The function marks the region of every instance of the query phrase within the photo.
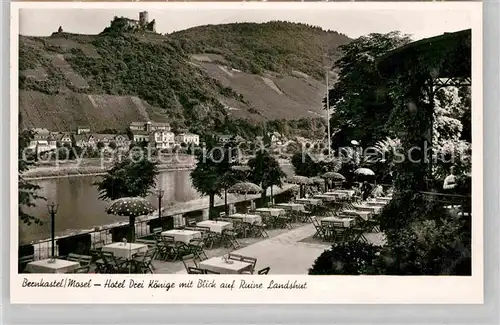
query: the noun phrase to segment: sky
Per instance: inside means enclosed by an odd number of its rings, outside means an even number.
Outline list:
[[[197,8],[155,9],[148,8],[149,20],[155,19],[157,32],[162,33],[169,33],[201,25],[234,23],[239,22],[265,22],[273,20],[280,20],[304,23],[321,27],[326,30],[334,30],[353,38],[372,33],[385,33],[396,30],[412,35],[412,39],[416,40],[441,34],[471,28],[472,24],[471,12],[462,8],[441,10],[425,10],[406,7],[396,10],[382,10],[322,9],[279,9],[275,7],[270,9],[234,8],[229,9],[201,9]],[[107,27],[114,16],[122,16],[137,19],[139,10],[81,9],[29,9],[20,9],[19,26],[20,34],[32,36],[47,36],[56,31],[60,25],[65,32],[85,34],[97,34]]]

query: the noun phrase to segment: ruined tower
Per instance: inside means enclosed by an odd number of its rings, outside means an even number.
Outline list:
[[[149,22],[148,16],[148,12],[146,11],[144,11],[139,13],[139,21],[140,27],[145,28],[146,26]]]

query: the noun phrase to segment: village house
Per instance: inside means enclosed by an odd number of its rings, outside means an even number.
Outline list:
[[[245,139],[238,135],[239,136],[229,135],[221,135],[217,136],[218,141],[223,144],[233,141],[236,143],[241,143],[245,142]]]
[[[117,146],[117,148],[124,149],[128,149],[130,145],[130,141],[126,135],[122,134],[117,134],[119,135],[115,135],[114,140]]]
[[[95,148],[96,146],[96,142],[97,144],[95,137],[91,134],[73,134],[72,136],[72,140],[73,146],[84,148],[90,148],[88,147]]]
[[[102,144],[103,147],[108,147],[111,142],[114,142],[114,139],[115,135],[113,134],[94,134],[93,136],[95,140],[95,144],[97,148],[100,145],[98,144]]]
[[[172,148],[175,144],[175,136],[172,132],[164,130],[155,130],[150,133],[149,140],[149,146],[153,148],[160,149],[165,149]]]
[[[199,135],[191,133],[180,133],[175,136],[175,142],[178,144],[183,144],[181,143],[189,144],[194,143],[192,144],[199,145]]]
[[[57,135],[56,140],[60,145],[61,146],[71,146],[72,144],[72,138],[70,133],[61,133]]]
[[[171,131],[170,123],[146,121],[148,122],[132,122],[129,127],[132,134],[132,138],[131,140],[135,143],[142,143],[146,142],[150,146],[154,148],[161,149],[165,149],[173,147],[175,143],[175,135]]]
[[[44,152],[48,152],[56,149],[57,147],[56,143],[56,139],[51,136],[50,136],[45,140],[38,140],[35,149],[36,153],[39,154]]]
[[[132,137],[131,141],[135,143],[136,144],[145,142],[149,143],[150,136],[150,132],[140,130],[138,131],[132,131]]]
[[[76,133],[77,135],[86,134],[90,133],[91,131],[90,127],[84,126],[78,126],[76,129]]]
[[[282,143],[283,138],[282,135],[278,132],[273,132],[268,135],[270,139],[273,144],[281,145]]]
[[[39,153],[53,150],[57,148],[56,138],[52,136],[52,133],[48,129],[44,128],[35,128],[30,130],[33,132],[33,138],[30,142],[27,148],[33,150],[37,153]]]
[[[126,135],[116,134],[94,134],[96,148],[100,145],[98,144],[102,142],[103,148],[110,147],[110,146],[113,142],[115,147],[111,149],[128,149],[130,145],[130,141]]]
[[[149,132],[157,130],[171,131],[171,128],[169,123],[146,121],[148,122],[132,122],[129,127],[132,132],[137,131],[142,131]]]

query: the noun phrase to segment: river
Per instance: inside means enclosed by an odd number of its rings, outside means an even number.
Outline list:
[[[38,194],[48,200],[36,200],[36,206],[25,210],[44,221],[43,225],[27,225],[20,222],[19,229],[19,240],[23,243],[50,238],[50,218],[47,208],[47,203],[52,202],[59,204],[58,210],[55,219],[56,236],[66,235],[80,229],[91,229],[95,227],[128,220],[126,217],[108,215],[105,210],[109,202],[98,199],[98,192],[93,183],[101,178],[98,176],[79,176],[47,179],[32,181],[42,187]],[[163,171],[158,177],[157,186],[164,190],[163,206],[197,199],[201,197],[192,186],[189,170]],[[158,208],[158,200],[154,195],[148,198],[154,206]],[[290,166],[283,166],[284,171],[291,172]]]

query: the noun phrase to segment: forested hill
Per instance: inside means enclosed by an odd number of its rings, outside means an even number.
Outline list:
[[[188,128],[193,132],[212,131],[222,132],[227,131],[252,133],[263,125],[263,121],[320,118],[323,113],[321,102],[324,94],[324,66],[331,63],[337,56],[337,47],[350,41],[345,35],[302,24],[283,22],[271,22],[261,24],[249,23],[201,26],[166,35],[146,32],[131,33],[109,29],[99,35],[81,35],[57,32],[48,37],[20,37],[19,47],[20,89],[20,107],[25,127],[45,127],[53,130],[66,131],[78,125],[89,125],[93,130],[124,129],[130,122],[143,120],[168,121],[175,127]]]

